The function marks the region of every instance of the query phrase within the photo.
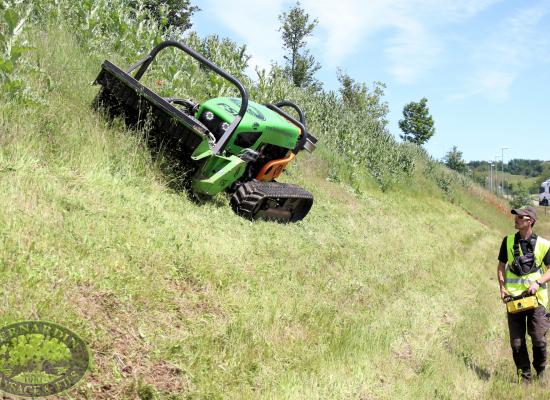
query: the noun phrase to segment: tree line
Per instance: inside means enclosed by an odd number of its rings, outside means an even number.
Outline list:
[[[164,39],[182,41],[236,77],[248,88],[251,98],[261,103],[282,99],[290,99],[301,105],[307,117],[311,131],[317,135],[331,162],[330,179],[346,181],[354,188],[367,173],[382,190],[414,176],[415,172],[424,169],[447,194],[452,176],[443,171],[421,146],[435,133],[434,122],[427,106],[427,99],[409,103],[403,109],[403,117],[400,123],[403,141],[398,141],[388,128],[388,104],[384,97],[385,85],[379,81],[369,85],[357,80],[341,68],[335,70],[339,85],[336,90],[325,90],[316,76],[319,66],[308,48],[308,40],[314,35],[318,22],[297,2],[279,15],[280,26],[273,28],[279,31],[285,56],[266,69],[256,69],[256,79],[249,77],[247,71],[250,58],[246,46],[216,35],[201,37],[192,30],[193,16],[201,10],[194,4],[195,0],[97,0],[81,2],[66,0],[1,0],[0,4],[9,3],[9,7],[0,11],[7,23],[1,26],[0,48],[5,38],[13,39],[9,46],[13,51],[25,46],[26,36],[11,34],[9,27],[19,27],[18,20],[26,21],[25,28],[54,20],[62,22],[82,48],[101,57],[115,52],[122,63],[132,64]],[[178,52],[168,52],[153,65],[152,75],[143,78],[162,96],[184,96],[201,102],[214,97],[236,95],[234,87]],[[6,72],[0,67],[0,84],[17,82],[16,91],[5,91],[5,96],[25,104],[34,104],[35,94],[26,83],[27,64],[18,64]]]
[[[322,68],[308,47],[308,40],[313,36],[319,20],[311,16],[298,1],[277,17],[280,23],[278,30],[281,36],[284,53],[282,66],[273,61],[271,74],[281,76],[294,86],[314,95],[326,96],[322,82],[317,79],[315,75]],[[375,81],[370,88],[366,83],[357,81],[342,69],[338,68],[336,73],[339,84],[338,93],[342,106],[350,112],[366,112],[378,125],[377,129],[387,130],[389,108],[388,103],[383,100],[385,85],[381,82]],[[404,105],[402,112],[403,118],[399,121],[400,137],[404,142],[422,146],[435,134],[435,124],[428,107],[428,99],[424,97],[417,101],[412,101]],[[134,0],[133,4],[137,7],[140,3],[150,10],[153,17],[165,27],[174,27],[182,32],[192,27],[191,17],[201,9],[189,0]],[[536,192],[541,181],[550,178],[550,163],[539,160],[514,159],[503,165],[501,161],[492,165],[494,169],[516,175],[539,178],[529,191]],[[441,160],[448,168],[470,177],[482,185],[486,185],[490,163],[486,161],[477,161],[465,162],[461,151],[454,145]],[[243,72],[251,56],[245,54],[246,46],[239,46],[233,43],[230,47],[239,52],[240,67]],[[512,183],[505,183],[504,190],[509,192],[527,190],[523,188],[514,188]],[[209,53],[209,48],[199,50]],[[158,9],[164,9],[165,13],[159,13]],[[223,38],[224,42],[233,42]]]
[[[296,87],[316,92],[322,91],[322,83],[314,75],[321,69],[321,65],[311,53],[307,46],[307,39],[312,37],[319,22],[316,18],[311,17],[298,1],[286,11],[278,16],[280,24],[279,30],[284,51],[284,64],[281,66],[274,63],[273,68],[281,70],[283,75]],[[345,106],[350,109],[368,110],[379,122],[383,127],[387,127],[388,104],[382,100],[384,94],[385,84],[375,81],[370,89],[365,83],[358,82],[339,67],[336,74],[340,85],[338,91]],[[400,136],[403,141],[421,145],[425,144],[435,133],[434,121],[427,105],[428,99],[424,97],[417,102],[412,101],[403,107],[403,119],[399,121],[399,126],[402,132]],[[143,3],[135,0],[131,3],[135,8],[142,4],[151,11],[153,16],[166,27],[174,27],[183,31],[190,29],[192,25],[191,17],[201,9],[189,0],[143,0]],[[167,16],[157,12],[162,8],[168,8]]]

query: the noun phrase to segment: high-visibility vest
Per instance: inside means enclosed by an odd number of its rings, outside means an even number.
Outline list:
[[[514,261],[514,242],[515,234],[511,235],[507,236],[507,244],[508,264],[506,265],[505,278],[505,288],[511,296],[517,296],[521,294],[527,289],[538,279],[543,275],[546,270],[543,260],[550,247],[550,241],[537,236],[534,252],[535,265],[537,266],[537,270],[526,275],[518,276],[511,271],[509,265]],[[537,299],[539,303],[548,309],[548,285],[545,283],[540,287],[536,293]],[[520,246],[519,246],[520,255],[524,255]]]

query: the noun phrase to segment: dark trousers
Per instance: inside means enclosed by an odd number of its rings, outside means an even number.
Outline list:
[[[545,369],[547,357],[546,352],[547,341],[546,340],[546,332],[550,326],[550,322],[546,316],[546,310],[542,305],[534,309],[514,314],[508,313],[508,322],[513,358],[516,366],[526,378],[531,376],[531,369],[529,356],[526,344],[526,329],[532,341],[533,361],[533,368],[539,373]]]

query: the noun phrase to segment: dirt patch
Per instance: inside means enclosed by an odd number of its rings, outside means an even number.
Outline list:
[[[88,285],[78,285],[76,290],[67,295],[77,315],[83,320],[87,321],[93,333],[89,345],[93,360],[92,370],[85,378],[86,382],[76,389],[76,398],[81,399],[89,398],[102,400],[122,398],[139,399],[142,392],[151,390],[166,394],[181,394],[188,391],[190,380],[179,367],[168,362],[153,359],[153,346],[139,329],[139,323],[150,316],[142,315],[134,308],[117,297],[115,293]]]

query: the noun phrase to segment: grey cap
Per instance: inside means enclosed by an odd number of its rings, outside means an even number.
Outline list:
[[[511,210],[511,213],[514,214],[521,216],[526,216],[530,217],[533,221],[536,221],[537,217],[535,208],[531,206],[527,206],[529,207],[516,208]]]

